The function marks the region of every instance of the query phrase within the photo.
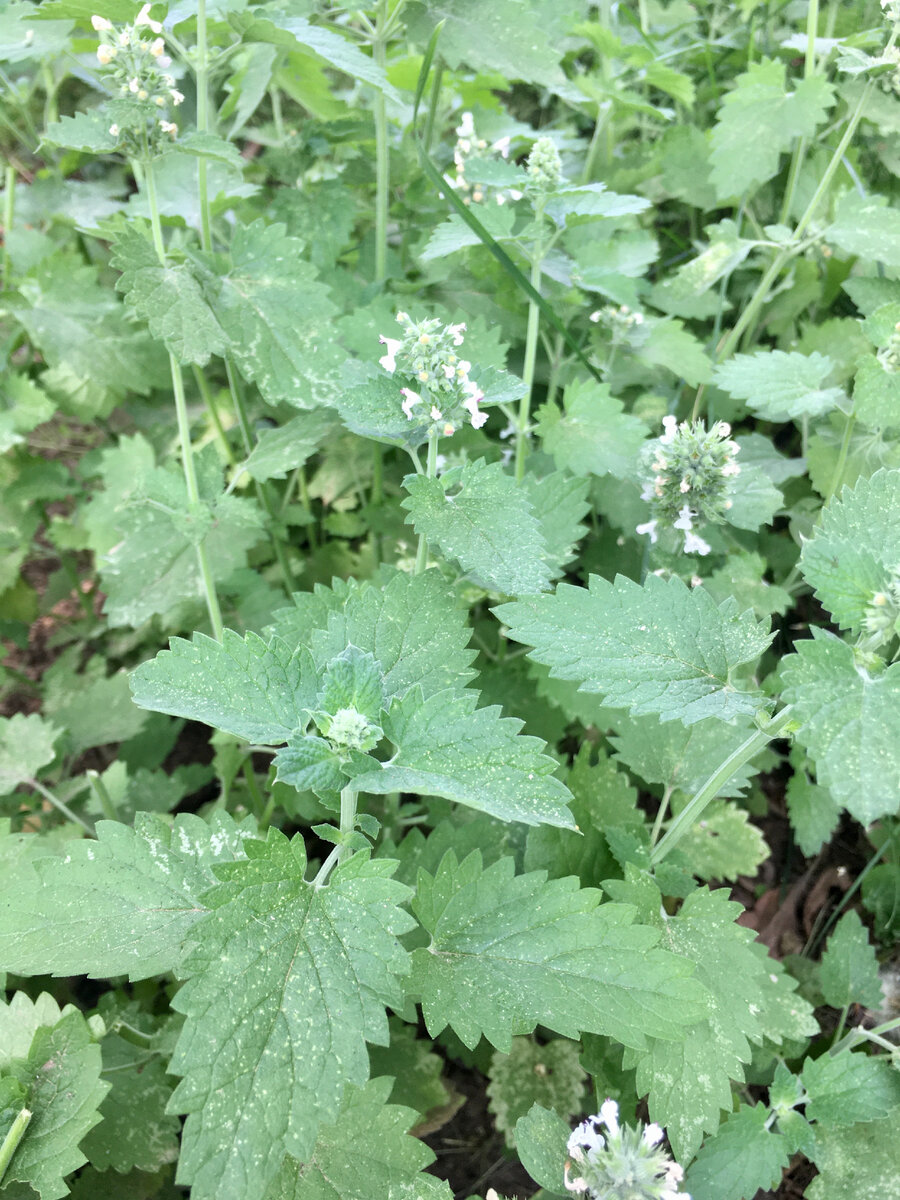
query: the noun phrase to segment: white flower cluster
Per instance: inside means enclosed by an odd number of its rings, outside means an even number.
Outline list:
[[[574,1130],[567,1143],[569,1158],[565,1166],[565,1187],[571,1192],[588,1196],[592,1200],[691,1200],[689,1195],[678,1190],[683,1176],[683,1169],[658,1147],[664,1133],[658,1124],[650,1123],[642,1131],[619,1125],[618,1106],[614,1100],[606,1099],[597,1116],[589,1117]]]
[[[684,552],[705,555],[711,552],[711,546],[694,532],[694,521],[721,523],[732,504],[729,494],[730,480],[741,473],[735,458],[740,448],[730,437],[731,427],[725,422],[716,422],[708,432],[702,422],[678,422],[675,416],[663,418],[664,434],[648,445],[643,453],[643,464],[648,476],[640,497],[652,503],[653,519],[636,527],[638,535],[649,535],[653,544],[657,542],[660,528],[672,528],[684,534]]]
[[[458,357],[456,351],[463,343],[466,326],[462,323],[444,326],[436,319],[415,322],[403,311],[396,318],[403,330],[403,337],[397,340],[381,335],[379,340],[388,350],[379,360],[381,366],[392,374],[397,373],[417,382],[419,390],[404,386],[399,391],[403,399],[401,407],[408,420],[416,418],[430,420],[433,432],[443,436],[451,436],[467,417],[474,428],[481,428],[488,416],[478,408],[485,395],[470,377],[471,363]]]
[[[883,14],[887,19],[893,22],[900,22],[900,0],[880,0]]]
[[[100,34],[100,44],[96,52],[98,61],[111,77],[121,101],[122,116],[110,126],[109,132],[113,137],[135,143],[128,148],[133,151],[139,150],[141,138],[149,118],[151,122],[149,133],[151,142],[161,134],[174,138],[178,132],[177,125],[158,110],[180,106],[185,98],[175,85],[175,78],[167,72],[171,64],[162,35],[163,25],[149,16],[151,6],[148,2],[141,8],[132,24],[119,28],[105,17],[96,14],[90,19],[94,30]]]
[[[619,306],[608,305],[591,313],[589,319],[594,323],[602,323],[610,327],[614,340],[621,340],[624,334],[633,328],[643,325],[644,317],[642,313],[634,311],[626,303]]]
[[[516,201],[523,195],[520,190],[492,188],[480,183],[472,184],[467,181],[465,174],[467,160],[474,155],[483,157],[488,153],[498,153],[505,159],[509,156],[510,136],[500,138],[489,145],[486,140],[477,138],[475,131],[473,113],[467,111],[462,114],[460,125],[456,127],[457,140],[454,151],[455,178],[447,180],[452,187],[462,194],[464,204],[481,203],[492,197],[496,204],[503,205],[509,200]]]

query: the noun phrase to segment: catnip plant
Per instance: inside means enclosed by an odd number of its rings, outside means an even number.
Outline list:
[[[399,0],[197,4],[12,0],[0,10],[0,139],[4,148],[0,544],[0,1200],[190,1196],[194,1200],[511,1200],[512,1196],[711,1200],[894,1194],[900,1106],[895,957],[900,899],[900,283],[896,156],[900,11],[894,0],[802,5]]]

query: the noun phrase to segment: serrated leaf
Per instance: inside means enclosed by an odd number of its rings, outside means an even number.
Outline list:
[[[343,386],[332,402],[347,429],[363,437],[404,447],[416,448],[427,440],[427,424],[406,417],[403,411],[400,381],[383,371],[346,366]]]
[[[803,545],[799,567],[821,602],[832,614],[840,627],[859,630],[876,594],[887,591],[900,564],[900,529],[895,518],[900,502],[900,470],[881,469],[868,479],[860,478],[853,489],[845,488],[840,497],[825,507],[820,525]]]
[[[122,272],[116,286],[125,296],[127,306],[134,315],[147,323],[153,337],[160,339],[180,362],[206,366],[212,354],[224,354],[229,345],[229,340],[206,302],[201,288],[186,263],[161,265],[151,242],[132,224],[116,235],[111,264]]]
[[[483,239],[454,212],[449,218],[435,228],[428,242],[419,257],[426,262],[445,257],[461,249],[481,245]],[[494,241],[501,243],[511,240],[514,221],[514,212],[511,206],[479,205],[476,209],[477,218]]]
[[[338,369],[344,357],[332,334],[331,321],[337,312],[326,287],[317,280],[317,272],[305,259],[303,242],[286,235],[284,225],[267,225],[261,218],[250,225],[236,227],[232,241],[230,270],[219,279],[213,310],[232,343],[232,353],[243,375],[258,386],[264,399],[272,405],[286,402],[302,409],[335,403],[340,392]]]
[[[836,803],[827,789],[811,781],[805,771],[793,773],[787,784],[786,799],[790,824],[802,853],[810,858],[817,853],[834,832],[839,822],[841,807]]]
[[[647,427],[637,418],[624,412],[622,403],[612,396],[607,385],[586,381],[579,381],[568,385],[564,391],[562,412],[553,404],[544,404],[538,411],[536,428],[544,449],[553,459],[558,468],[567,470],[577,476],[611,474],[622,479],[635,465],[637,454],[646,437]]]
[[[813,627],[813,639],[796,643],[796,652],[783,660],[784,700],[795,707],[795,717],[801,724],[795,738],[806,748],[815,763],[818,780],[829,789],[836,800],[864,825],[897,811],[900,804],[900,664],[894,664],[875,676],[856,662],[853,649],[830,632]]]
[[[689,965],[657,947],[658,932],[634,923],[635,910],[628,905],[604,904],[598,908],[599,892],[579,888],[575,878],[547,881],[542,871],[515,877],[513,860],[505,857],[483,871],[477,852],[459,864],[452,851],[445,856],[434,878],[422,871],[413,908],[432,940],[429,948],[414,951],[410,992],[420,997],[427,1026],[433,1036],[449,1024],[470,1049],[483,1034],[498,1050],[509,1051],[512,1033],[533,1029],[539,1023],[567,1037],[577,1038],[581,1032],[600,1032],[633,1046],[645,1046],[647,1037],[682,1038],[685,1026],[702,1011],[703,993],[689,977]]]
[[[791,608],[792,598],[787,590],[766,580],[767,564],[762,555],[755,553],[728,554],[724,565],[713,572],[711,576],[703,581],[703,586],[719,604],[729,596],[733,596],[744,606],[750,605],[758,618],[764,619],[774,614],[783,615]]]
[[[86,112],[78,112],[73,116],[63,116],[60,120],[48,124],[42,140],[59,147],[92,154],[113,153],[116,149],[120,140],[109,132],[110,123],[108,114],[97,110]]]
[[[588,531],[582,521],[591,509],[588,497],[589,479],[569,476],[560,470],[540,479],[527,472],[522,481],[547,548],[546,557],[553,579],[563,574],[565,566],[575,557],[577,544]]]
[[[750,409],[767,420],[778,422],[818,416],[833,409],[845,396],[842,388],[824,386],[836,367],[828,357],[818,353],[804,354],[774,350],[767,350],[748,354],[738,354],[714,369],[713,382],[733,397],[746,401]]]
[[[560,1164],[565,1162],[570,1127],[555,1113],[535,1104],[527,1114],[519,1119],[516,1125],[516,1136],[518,1153],[522,1164],[534,1180],[544,1188],[551,1197],[561,1193],[564,1183],[564,1174]]]
[[[900,1076],[885,1057],[871,1057],[862,1052],[854,1053],[846,1051],[832,1055],[826,1052],[816,1059],[807,1058],[800,1075],[808,1097],[805,1111],[808,1120],[825,1125],[850,1125],[884,1117],[900,1104]]]
[[[316,451],[321,443],[339,428],[333,411],[325,408],[301,413],[276,429],[266,429],[260,433],[257,442],[243,466],[256,481],[263,482],[272,478],[283,478],[290,472],[302,466]]]
[[[419,1036],[415,1027],[390,1018],[390,1045],[386,1047],[370,1046],[369,1053],[371,1074],[373,1078],[390,1076],[393,1084],[389,1098],[392,1103],[412,1109],[423,1117],[434,1110],[455,1110],[455,1104],[451,1104],[451,1094],[443,1080],[444,1059],[432,1051],[433,1043],[426,1038]]]
[[[100,1047],[94,1043],[84,1015],[69,1007],[54,1023],[38,1023],[25,1055],[10,1063],[10,1074],[26,1089],[31,1121],[4,1175],[4,1194],[13,1182],[27,1183],[40,1194],[42,1200],[57,1200],[69,1191],[62,1179],[86,1161],[78,1146],[83,1137],[100,1118],[97,1110],[109,1086],[100,1080],[101,1057]],[[12,1015],[6,1005],[1,1005],[0,1022]],[[20,1012],[30,1025],[32,1019],[24,1009]]]
[[[581,217],[608,218],[639,214],[646,211],[651,202],[640,196],[610,192],[603,183],[565,186],[550,194],[544,211],[560,226],[564,226],[568,216]]]
[[[748,811],[733,805],[718,803],[709,806],[698,821],[691,827],[679,844],[679,850],[688,864],[691,872],[701,879],[736,881],[740,875],[754,876],[761,863],[769,857],[769,849],[760,830],[750,823]]]
[[[771,178],[779,168],[781,154],[790,148],[795,138],[812,136],[834,102],[834,88],[819,74],[796,81],[787,91],[785,64],[768,59],[750,64],[747,72],[738,76],[735,89],[726,95],[718,114],[717,122],[712,132],[712,181],[721,199],[737,196]]]
[[[786,1137],[767,1126],[769,1111],[766,1105],[759,1103],[752,1107],[743,1105],[728,1117],[714,1137],[707,1140],[688,1172],[685,1184],[694,1200],[753,1200],[759,1189],[775,1189],[780,1182],[783,1169],[789,1164],[789,1151]]]
[[[396,938],[414,923],[400,907],[410,890],[389,879],[396,864],[358,854],[337,867],[322,889],[305,881],[306,853],[299,835],[291,842],[272,829],[266,842],[247,842],[248,860],[217,870],[221,882],[203,898],[210,911],[192,931],[196,946],[184,964],[191,977],[172,1003],[186,1018],[169,1070],[184,1077],[172,1097],[171,1111],[187,1112],[178,1178],[191,1185],[197,1200],[235,1193],[261,1195],[275,1178],[287,1153],[305,1162],[313,1154],[320,1125],[337,1119],[345,1083],[365,1083],[369,1067],[364,1042],[387,1043],[388,1029],[384,1006],[401,1004],[400,976],[408,970],[407,956]]]
[[[318,688],[317,673],[308,649],[302,645],[293,651],[281,638],[273,637],[267,642],[252,632],[243,637],[226,629],[222,643],[198,633],[191,642],[176,637],[170,640],[170,647],[136,669],[130,677],[134,702],[141,707],[198,720],[252,742],[276,745],[286,741],[291,732],[307,724],[306,710],[314,707]]]
[[[408,494],[401,505],[409,513],[417,534],[422,535],[448,558],[457,560],[462,568],[475,582],[489,590],[512,596],[540,592],[550,585],[550,570],[547,563],[547,548],[526,492],[499,464],[480,459],[447,471],[438,480],[419,475],[408,475],[403,482]]]
[[[636,357],[652,365],[664,368],[690,385],[695,387],[710,380],[712,371],[712,363],[699,340],[684,327],[683,322],[674,318],[655,323],[650,329],[648,339],[636,346],[634,352]]]
[[[412,1109],[387,1102],[391,1080],[376,1079],[361,1087],[348,1087],[344,1106],[336,1121],[322,1128],[310,1161],[302,1164],[288,1157],[277,1178],[266,1192],[264,1200],[371,1200],[375,1196],[399,1200],[451,1200],[449,1186],[421,1170],[433,1160],[434,1155],[424,1143],[405,1133],[415,1116]]]
[[[23,859],[8,879],[0,915],[0,968],[25,975],[44,974],[108,977],[123,975],[139,980],[177,968],[191,929],[201,914],[200,896],[214,881],[211,865],[243,857],[242,845],[252,831],[220,812],[208,823],[190,814],[179,815],[172,826],[156,814],[138,813],[134,830],[116,822],[100,821],[97,826],[97,840],[72,841],[63,856],[45,854],[32,864]]]
[[[832,1200],[836,1197],[851,1197],[855,1200],[900,1200],[900,1179],[896,1167],[896,1152],[900,1109],[895,1108],[882,1119],[843,1127],[822,1126],[816,1133],[816,1163],[819,1173],[807,1190],[808,1200]]]
[[[514,640],[534,646],[529,657],[550,667],[552,676],[579,682],[583,691],[600,693],[608,706],[628,708],[635,714],[657,713],[661,720],[680,720],[687,726],[711,715],[723,720],[757,711],[763,702],[760,693],[739,690],[732,678],[738,668],[756,660],[772,639],[749,613],[739,614],[737,603],[729,600],[718,607],[702,588],[689,589],[677,576],[667,581],[651,574],[643,587],[619,575],[614,584],[592,575],[587,589],[561,583],[554,595],[528,598],[503,605],[494,610]]]
[[[28,714],[16,713],[11,717],[0,717],[0,795],[7,794],[20,784],[36,776],[42,768],[52,762],[56,753],[54,747],[62,732],[36,713]]]
[[[856,912],[851,909],[841,918],[830,938],[822,957],[820,976],[822,992],[826,1003],[837,1009],[856,1003],[875,1010],[880,1009],[884,1002],[884,994],[874,947],[870,944],[867,932]]]
[[[895,430],[900,424],[900,375],[886,370],[876,356],[868,355],[859,360],[853,388],[854,413],[860,422],[872,429]]]
[[[494,1116],[497,1129],[505,1135],[506,1144],[510,1147],[516,1146],[516,1122],[529,1112],[534,1104],[552,1110],[566,1120],[580,1113],[586,1075],[579,1062],[581,1049],[578,1043],[563,1039],[552,1039],[540,1045],[531,1038],[514,1037],[509,1053],[495,1052],[491,1060],[487,1090],[490,1111]]]
[[[900,215],[885,197],[877,195],[860,196],[854,189],[843,195],[837,203],[834,222],[824,231],[824,238],[847,254],[882,263],[892,269],[900,268]]]
[[[571,829],[573,820],[566,805],[570,792],[553,774],[558,763],[542,752],[545,747],[540,739],[519,734],[520,720],[502,717],[499,706],[476,709],[478,693],[461,689],[436,693],[426,699],[415,689],[394,700],[384,722],[384,734],[399,749],[379,770],[370,770],[356,776],[354,784],[360,791],[380,795],[398,791],[411,791],[422,795],[444,797],[508,821],[518,821],[532,825],[546,823]]]

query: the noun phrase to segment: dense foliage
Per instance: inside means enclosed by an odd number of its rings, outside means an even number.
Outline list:
[[[900,187],[900,2],[817,0],[377,0],[367,9],[332,0],[0,1],[0,139],[4,152],[0,414],[0,980],[0,1200],[191,1196],[193,1200],[425,1200],[522,1195],[713,1200],[898,1198],[900,858]]]

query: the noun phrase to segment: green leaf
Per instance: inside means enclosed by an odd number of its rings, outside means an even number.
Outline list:
[[[738,196],[773,177],[779,169],[781,154],[790,149],[796,137],[812,137],[834,102],[834,88],[820,74],[792,82],[790,90],[786,89],[785,64],[768,59],[750,64],[747,72],[738,76],[735,89],[725,96],[712,135],[712,181],[721,200]]]
[[[540,526],[540,531],[547,548],[546,556],[553,578],[561,576],[566,565],[575,558],[577,545],[588,530],[582,522],[591,507],[588,498],[589,479],[569,476],[560,470],[541,478],[527,472],[522,483]]]
[[[634,467],[637,454],[647,434],[647,427],[637,418],[624,412],[622,403],[611,395],[607,385],[586,381],[570,383],[564,390],[562,413],[554,404],[545,404],[538,410],[536,428],[544,449],[553,459],[558,468],[567,470],[576,476],[612,474],[618,478],[624,478]]]
[[[816,1130],[816,1163],[819,1173],[807,1190],[808,1200],[832,1200],[836,1197],[846,1196],[858,1200],[900,1200],[900,1178],[897,1173],[896,1154],[900,1109],[895,1108],[881,1119],[842,1127],[825,1126]]]
[[[767,565],[765,558],[757,553],[741,553],[729,554],[724,565],[713,572],[711,576],[703,581],[704,587],[719,604],[731,595],[744,607],[750,605],[758,618],[765,619],[775,614],[784,615],[792,605],[792,596],[783,588],[766,580]]]
[[[900,375],[886,370],[875,355],[867,355],[859,360],[853,388],[854,412],[860,422],[873,429],[895,430],[900,424]]]
[[[304,465],[319,447],[321,443],[333,434],[338,426],[334,414],[331,410],[323,408],[301,413],[276,429],[266,429],[260,433],[257,442],[243,466],[256,481],[263,482],[272,478],[284,478],[287,474]]]
[[[44,974],[107,977],[122,975],[139,980],[177,969],[183,954],[183,944],[201,913],[200,896],[214,881],[211,865],[243,857],[242,845],[252,832],[222,812],[208,823],[190,813],[177,816],[173,826],[156,814],[137,813],[134,830],[116,822],[102,821],[97,824],[97,840],[70,842],[64,855],[46,854],[32,863],[23,858],[14,868],[0,915],[0,968],[24,975]]]
[[[421,475],[409,475],[403,481],[408,493],[401,506],[409,513],[417,533],[439,548],[446,557],[457,560],[462,568],[474,581],[488,590],[511,596],[540,592],[549,586],[550,578],[546,545],[526,493],[499,463],[488,463],[481,459],[447,471],[437,480]]]
[[[779,422],[818,416],[832,409],[846,397],[841,387],[824,387],[836,366],[828,357],[815,352],[808,355],[795,352],[787,353],[777,350],[767,350],[749,354],[739,354],[714,369],[713,382],[734,398],[746,401],[751,410],[767,420]]]
[[[546,213],[560,226],[564,226],[568,216],[583,217],[607,218],[644,213],[650,206],[650,202],[644,197],[633,195],[624,195],[608,191],[604,182],[584,185],[572,185],[558,189],[549,196],[545,208]]]
[[[347,366],[344,385],[332,401],[347,429],[363,437],[403,447],[417,447],[427,440],[427,426],[406,417],[402,410],[402,399],[399,381],[383,371],[373,367],[363,370]]]
[[[114,153],[120,140],[109,132],[110,122],[108,113],[95,109],[87,112],[78,112],[73,116],[63,116],[60,120],[49,124],[43,136],[43,141],[58,147],[92,154]]]
[[[800,560],[801,571],[821,602],[833,615],[839,626],[859,631],[876,594],[888,591],[900,564],[900,529],[895,518],[900,504],[900,470],[881,469],[868,479],[860,478],[853,489],[847,488],[824,509],[821,522],[810,539],[804,542]]]
[[[235,1194],[261,1195],[279,1173],[285,1153],[305,1161],[313,1154],[320,1125],[337,1119],[345,1083],[364,1083],[369,1072],[365,1040],[385,1045],[389,1037],[384,1005],[402,1003],[399,977],[408,971],[407,956],[396,938],[415,923],[400,907],[410,890],[390,879],[396,864],[358,854],[337,867],[324,888],[305,882],[306,854],[300,836],[290,841],[272,828],[266,842],[248,841],[246,862],[219,868],[220,883],[203,897],[210,911],[191,932],[196,945],[183,966],[191,977],[172,1003],[187,1019],[168,1069],[184,1077],[172,1097],[171,1110],[187,1113],[178,1178],[192,1186],[196,1200]]]
[[[805,1111],[807,1119],[823,1125],[850,1125],[885,1117],[900,1104],[900,1076],[886,1057],[871,1057],[862,1052],[854,1053],[846,1051],[832,1055],[826,1052],[816,1059],[807,1058],[800,1076],[808,1097]]]
[[[307,724],[306,710],[314,707],[318,689],[317,674],[308,650],[301,645],[294,651],[278,636],[267,642],[251,632],[243,638],[227,629],[221,643],[202,634],[195,634],[192,643],[180,638],[171,639],[169,648],[136,669],[131,676],[133,697],[140,707],[201,721],[249,741],[275,745],[286,741],[291,732]]]
[[[410,993],[420,997],[425,1020],[432,1037],[449,1024],[470,1049],[483,1034],[498,1050],[509,1051],[512,1033],[529,1032],[539,1023],[567,1037],[577,1038],[581,1032],[599,1032],[632,1046],[645,1046],[647,1037],[682,1038],[685,1025],[696,1019],[704,1005],[703,993],[690,978],[690,965],[658,947],[659,932],[634,923],[635,911],[630,905],[600,904],[598,891],[579,888],[575,878],[547,881],[543,871],[515,877],[513,859],[505,857],[483,871],[479,853],[473,853],[460,864],[450,850],[433,877],[421,871],[413,909],[432,940],[429,948],[414,951]]]
[[[257,220],[248,226],[237,226],[232,240],[230,269],[219,281],[213,309],[231,342],[234,358],[243,375],[258,386],[265,401],[273,405],[286,402],[302,409],[336,403],[340,390],[338,370],[344,356],[333,335],[332,318],[338,313],[325,286],[317,281],[317,271],[304,259],[304,243],[286,235],[284,226]]]
[[[767,1127],[768,1107],[760,1102],[752,1107],[743,1105],[724,1122],[715,1136],[705,1143],[688,1173],[685,1184],[694,1200],[753,1200],[759,1189],[776,1189],[780,1183],[783,1169],[788,1166],[790,1156],[786,1137]]]
[[[867,932],[856,912],[851,909],[841,918],[830,938],[821,961],[820,982],[825,1002],[835,1008],[840,1009],[855,1003],[878,1011],[884,1003],[884,994],[874,947],[870,944]]]
[[[84,1136],[100,1119],[97,1110],[109,1086],[100,1080],[101,1057],[100,1047],[94,1043],[84,1015],[70,1006],[53,1021],[48,1007],[40,1016],[20,992],[11,1006],[0,1005],[0,1026],[23,1024],[29,1035],[27,1051],[9,1064],[9,1072],[27,1092],[27,1104],[33,1116],[4,1176],[4,1194],[14,1182],[26,1183],[39,1192],[42,1200],[56,1200],[69,1192],[62,1179],[86,1161],[78,1146]]]
[[[335,1122],[321,1128],[310,1162],[300,1163],[288,1156],[274,1182],[265,1194],[264,1200],[371,1200],[375,1196],[399,1200],[451,1200],[449,1185],[422,1171],[435,1157],[425,1143],[405,1133],[416,1114],[409,1108],[387,1103],[391,1083],[390,1079],[376,1079],[361,1087],[348,1086],[343,1109]]]
[[[578,1043],[563,1039],[552,1039],[541,1045],[527,1037],[515,1037],[512,1041],[509,1053],[495,1052],[491,1060],[487,1090],[489,1111],[494,1114],[496,1128],[504,1134],[507,1146],[516,1146],[516,1122],[529,1112],[534,1104],[550,1109],[566,1120],[580,1114],[586,1075],[579,1062],[581,1049]]]
[[[707,807],[701,819],[692,826],[681,841],[678,848],[692,873],[702,879],[736,881],[740,875],[754,876],[761,863],[769,857],[770,851],[759,829],[749,822],[749,814],[745,809],[719,802]]]
[[[664,368],[693,387],[709,381],[712,373],[712,363],[697,338],[685,329],[682,322],[675,318],[655,323],[651,328],[648,339],[635,348],[635,356],[652,365]]]
[[[811,857],[817,853],[834,832],[838,824],[841,808],[834,800],[827,789],[811,782],[804,770],[793,774],[788,782],[786,793],[789,820],[799,847],[804,855]]]
[[[772,639],[749,613],[739,614],[737,602],[729,600],[718,607],[702,588],[690,589],[677,576],[667,581],[651,574],[643,587],[619,575],[614,584],[592,575],[587,589],[561,583],[555,594],[515,601],[495,608],[496,617],[509,626],[512,639],[534,646],[529,657],[550,667],[552,676],[579,682],[583,691],[600,693],[608,706],[628,708],[635,714],[657,713],[661,720],[680,720],[687,726],[711,715],[723,720],[758,711],[763,701],[760,693],[739,690],[733,677],[739,667],[755,662]]]
[[[563,1165],[565,1161],[570,1128],[556,1113],[535,1104],[527,1114],[519,1119],[516,1125],[516,1136],[518,1153],[522,1164],[534,1180],[552,1196],[563,1194],[564,1182]]]
[[[358,774],[353,783],[359,791],[382,795],[397,791],[412,791],[422,795],[444,797],[508,821],[518,821],[531,825],[546,823],[571,829],[572,817],[567,807],[568,789],[553,775],[558,763],[543,753],[544,744],[540,739],[518,734],[523,724],[518,719],[502,717],[499,706],[476,709],[478,693],[460,689],[436,693],[425,699],[417,688],[394,700],[384,722],[384,734],[397,748],[395,755],[378,769]]]
[[[441,224],[436,227],[420,255],[422,261],[427,262],[450,255],[461,249],[482,245],[482,238],[454,212]],[[492,238],[498,242],[511,241],[515,214],[511,206],[478,205],[476,211],[478,219]]]
[[[111,264],[122,272],[116,286],[125,295],[127,307],[138,319],[147,323],[153,337],[161,340],[180,362],[206,366],[212,354],[225,354],[230,342],[207,304],[200,286],[186,263],[161,265],[152,244],[141,229],[131,224],[120,231],[115,238]]]
[[[53,747],[60,736],[60,731],[36,713],[27,715],[16,713],[11,717],[0,717],[0,795],[6,795],[20,784],[34,778],[42,768],[52,762],[56,753]]]
[[[895,783],[900,773],[900,663],[874,675],[856,661],[852,648],[827,630],[813,628],[813,639],[796,642],[796,652],[783,660],[784,700],[795,707],[795,717],[801,724],[795,738],[807,749],[815,764],[819,782],[830,790],[834,798],[865,826],[882,816],[896,814],[900,801]]]
[[[429,1039],[419,1036],[415,1027],[391,1017],[389,1022],[391,1039],[388,1047],[369,1046],[370,1069],[372,1077],[390,1076],[393,1083],[389,1098],[392,1103],[412,1109],[423,1117],[436,1109],[443,1113],[457,1105],[443,1079],[444,1059],[432,1050],[433,1044]]]
[[[837,202],[834,222],[823,232],[825,239],[846,253],[883,264],[892,270],[900,267],[900,214],[883,196],[875,195],[861,196],[854,190],[849,190]]]

